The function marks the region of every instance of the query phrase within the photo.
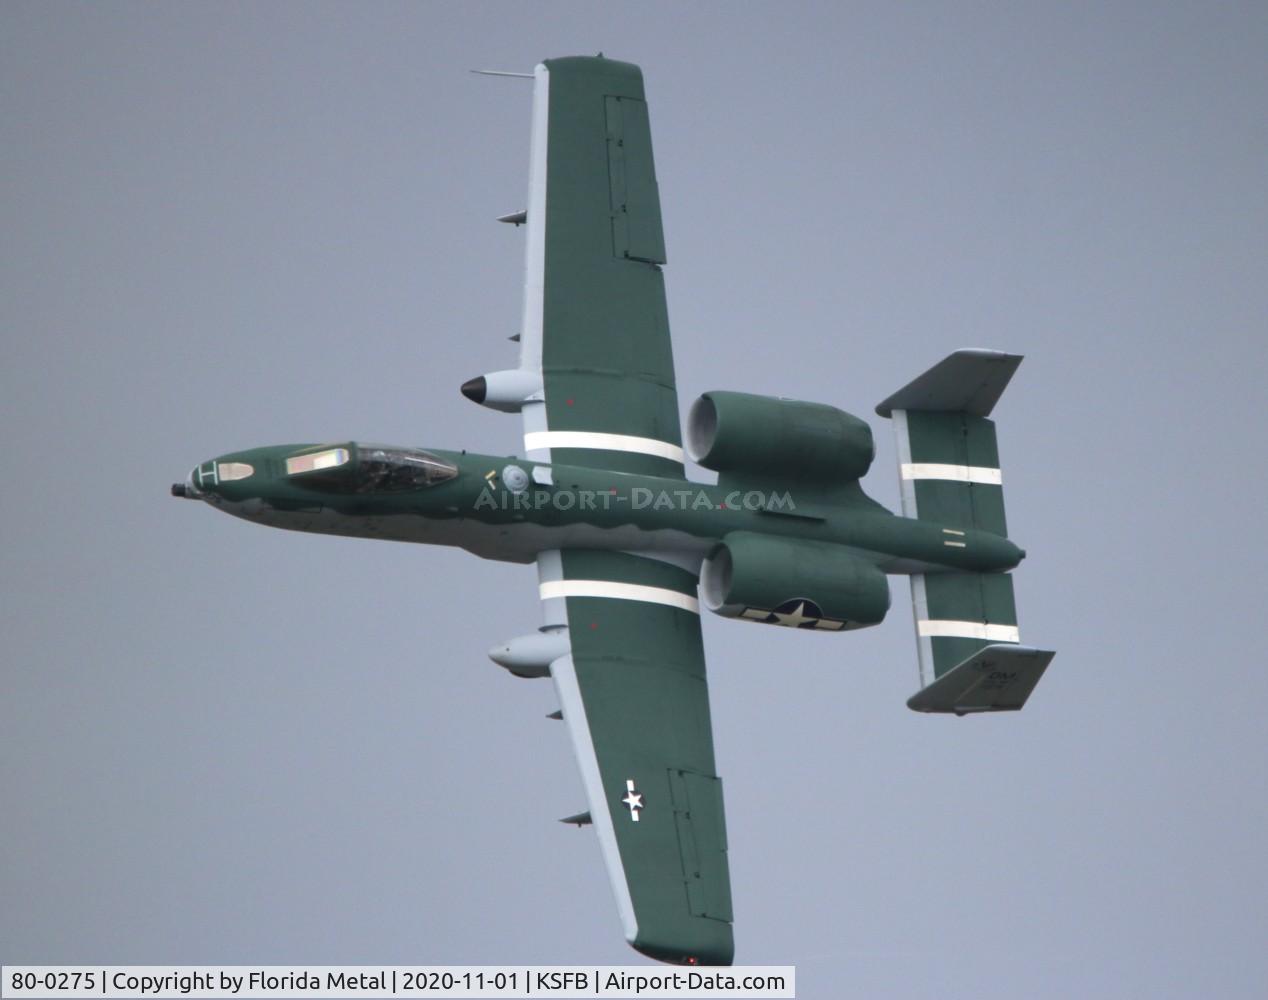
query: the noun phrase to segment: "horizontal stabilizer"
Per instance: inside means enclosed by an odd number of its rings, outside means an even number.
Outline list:
[[[962,349],[956,351],[875,407],[877,414],[889,418],[894,410],[914,411],[959,412],[981,417],[988,417],[1022,360],[1022,356],[981,349]]]
[[[497,217],[496,221],[511,224],[517,226],[525,224],[527,220],[527,210],[520,210],[520,211]]]
[[[984,647],[911,697],[906,704],[915,712],[963,714],[975,712],[1021,710],[1056,652],[1009,644],[995,644]]]
[[[559,822],[565,824],[579,826],[592,825],[592,819],[590,811],[586,811],[568,817],[562,818]]]

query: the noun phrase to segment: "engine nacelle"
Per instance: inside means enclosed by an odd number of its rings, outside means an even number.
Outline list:
[[[700,595],[708,609],[719,615],[770,624],[827,631],[843,631],[881,623],[891,602],[887,578],[880,569],[841,546],[739,531],[726,536],[705,558],[700,577]]]
[[[866,422],[832,406],[735,392],[716,391],[703,394],[693,405],[688,418],[687,443],[690,456],[702,466],[716,471],[830,482],[855,480],[866,474],[876,453],[871,428]]]

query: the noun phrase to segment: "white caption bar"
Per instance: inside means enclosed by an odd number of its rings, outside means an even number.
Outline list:
[[[1001,469],[948,464],[924,463],[903,463],[901,467],[901,477],[905,480],[931,479],[955,481],[986,485],[1002,485]]]
[[[439,998],[473,997],[517,999],[542,997],[681,998],[724,997],[759,998],[795,998],[795,966],[670,967],[540,966],[499,967],[495,966],[288,967],[270,966],[3,966],[3,998],[100,997],[191,998],[255,998],[312,997]]]

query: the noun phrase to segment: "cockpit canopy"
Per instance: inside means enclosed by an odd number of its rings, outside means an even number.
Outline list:
[[[319,491],[346,494],[374,494],[407,492],[435,485],[457,477],[458,469],[453,463],[423,450],[361,443],[347,444],[306,450],[285,459],[286,474],[297,485]]]

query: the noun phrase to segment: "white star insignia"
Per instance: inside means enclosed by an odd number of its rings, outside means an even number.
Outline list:
[[[626,783],[627,791],[627,795],[619,801],[626,804],[630,811],[632,821],[639,822],[639,815],[638,810],[644,808],[643,797],[641,793],[636,792],[633,779],[627,779]]]
[[[802,615],[807,605],[802,601],[795,609],[787,613],[773,613],[777,624],[797,628],[808,623],[818,621],[815,617]]]

